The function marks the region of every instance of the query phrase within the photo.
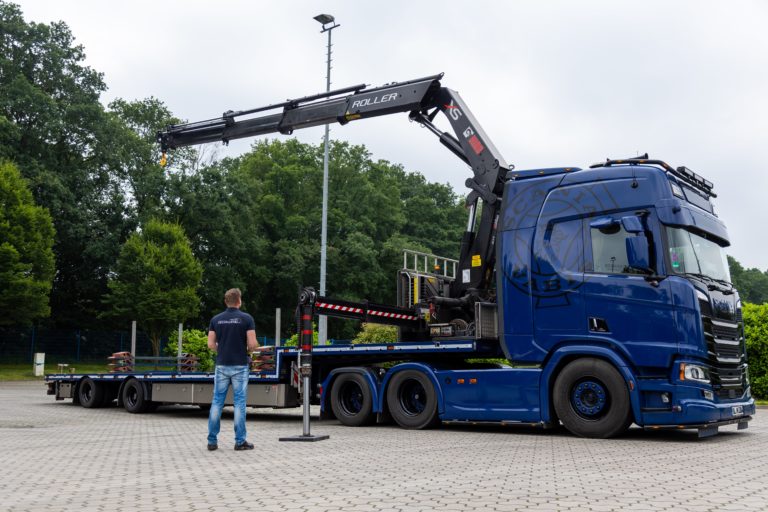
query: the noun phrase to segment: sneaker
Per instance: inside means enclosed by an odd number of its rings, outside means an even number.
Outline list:
[[[216,444],[209,444],[208,443],[207,448],[209,451],[213,451],[218,449],[218,445]]]
[[[254,445],[253,444],[246,441],[242,442],[242,443],[235,445],[234,449],[239,451],[240,450],[250,450],[254,449]]]

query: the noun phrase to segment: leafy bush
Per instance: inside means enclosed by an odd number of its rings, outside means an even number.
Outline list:
[[[198,371],[207,372],[213,371],[215,363],[215,353],[208,348],[207,344],[208,336],[206,331],[195,329],[188,329],[183,331],[182,336],[182,352],[197,355],[199,362]],[[176,356],[177,352],[177,346],[175,342],[167,345],[165,349],[166,354],[170,356]],[[177,332],[173,332],[168,338],[172,340],[176,340],[178,335]]]
[[[363,323],[361,331],[357,335],[352,341],[353,344],[384,344],[397,342],[398,338],[398,329],[394,326],[372,323]]]
[[[752,394],[758,398],[768,398],[768,303],[760,305],[745,303],[743,307],[743,314],[750,379]]]
[[[296,331],[292,336],[285,341],[284,346],[298,346],[298,341],[299,335]],[[316,324],[313,323],[313,345],[319,345],[319,336]]]

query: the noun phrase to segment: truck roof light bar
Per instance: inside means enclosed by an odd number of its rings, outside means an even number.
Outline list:
[[[657,165],[661,167],[668,173],[672,175],[710,197],[718,197],[713,191],[713,183],[684,166],[674,168],[665,162],[660,160],[649,159],[647,153],[639,157],[616,160],[608,159],[604,162],[599,162],[590,166],[590,168],[605,167],[616,165]]]

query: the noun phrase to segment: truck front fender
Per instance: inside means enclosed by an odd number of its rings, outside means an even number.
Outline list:
[[[583,357],[594,357],[606,360],[614,365],[624,378],[628,389],[633,416],[636,421],[641,418],[640,398],[636,379],[633,371],[629,364],[621,355],[607,347],[599,346],[580,345],[576,344],[561,347],[552,354],[543,369],[540,382],[540,396],[542,419],[545,423],[553,421],[551,410],[551,393],[556,373],[568,362]]]
[[[376,407],[378,407],[378,412],[382,412],[385,410],[386,390],[390,379],[397,373],[404,370],[414,370],[419,371],[424,374],[429,378],[433,385],[436,393],[438,405],[438,413],[441,417],[445,411],[445,406],[443,392],[433,368],[429,365],[422,363],[409,362],[400,364],[390,369],[386,374],[380,388],[379,398],[379,402]]]

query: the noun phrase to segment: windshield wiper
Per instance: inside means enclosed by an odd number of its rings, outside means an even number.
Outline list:
[[[685,272],[684,275],[695,277],[711,283],[707,285],[709,290],[717,290],[726,295],[729,295],[733,293],[733,285],[725,280],[715,278],[701,273]],[[730,287],[728,288],[722,288],[712,283],[717,283]]]

